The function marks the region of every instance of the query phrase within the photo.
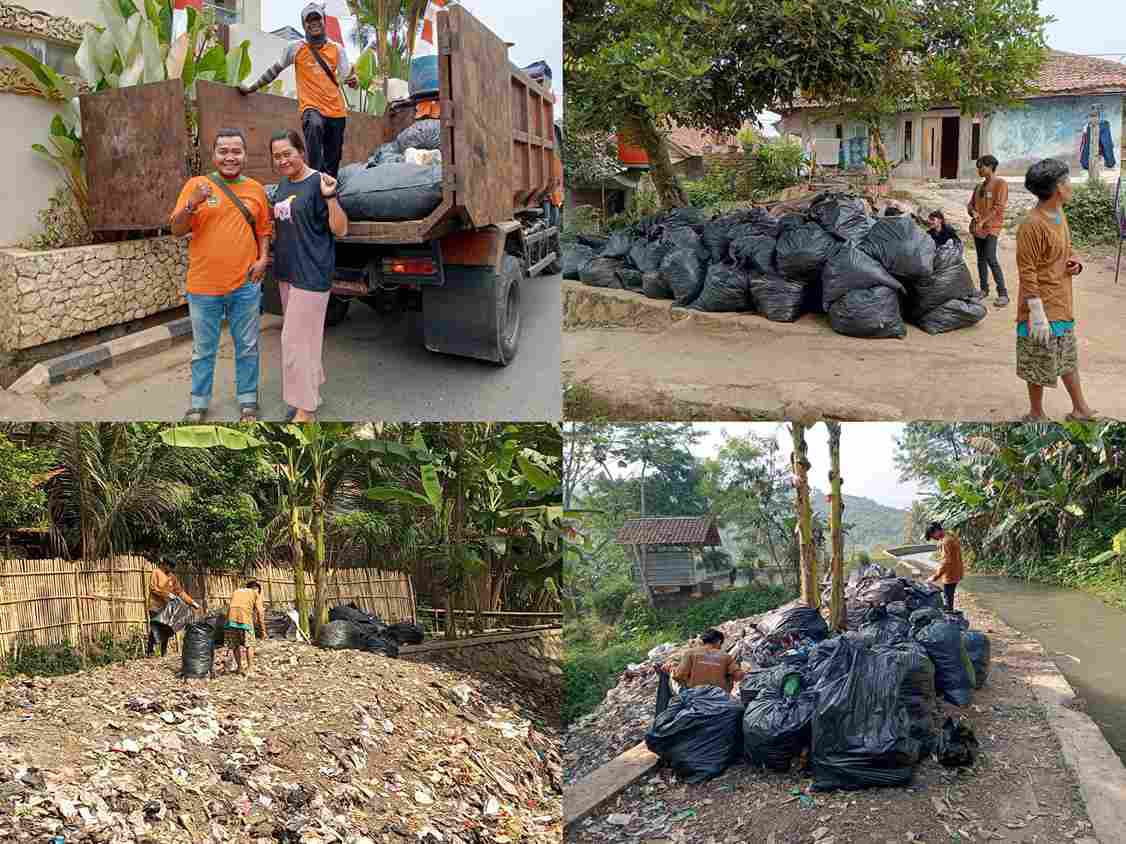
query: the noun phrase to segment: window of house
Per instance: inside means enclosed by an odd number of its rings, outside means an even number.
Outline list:
[[[971,158],[976,162],[981,156],[981,126],[980,122],[976,122],[972,124]]]
[[[842,141],[844,136],[843,131],[843,124],[836,124],[835,129],[835,138]]]
[[[241,23],[241,4],[240,0],[204,0],[204,8],[214,12],[216,24],[234,25]]]
[[[9,46],[26,52],[58,73],[72,77],[80,77],[80,72],[75,61],[76,47],[14,33],[0,33],[0,46]],[[19,66],[16,61],[5,55],[0,55],[0,66]]]
[[[904,124],[904,135],[903,158],[908,161],[913,159],[913,122],[907,119]]]

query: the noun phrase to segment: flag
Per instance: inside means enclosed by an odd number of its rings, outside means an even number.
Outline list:
[[[424,15],[421,39],[432,46],[436,46],[436,17],[438,11],[445,8],[447,4],[447,0],[430,0]]]
[[[344,47],[344,41],[339,18],[325,14],[324,25],[326,37]]]
[[[202,12],[203,8],[203,0],[174,0],[174,9],[178,10],[185,9],[190,6]]]

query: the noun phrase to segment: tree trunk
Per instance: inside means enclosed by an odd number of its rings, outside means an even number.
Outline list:
[[[812,533],[812,512],[808,476],[810,466],[805,436],[806,426],[799,422],[791,422],[791,428],[793,443],[793,453],[792,457],[796,488],[800,562],[801,572],[801,600],[808,607],[819,608],[819,596],[817,588],[816,553]]]
[[[303,546],[294,524],[292,548],[295,588],[295,598],[300,628],[306,636],[311,636],[309,621],[308,602],[305,580],[305,563]],[[296,523],[297,516],[295,511],[292,517]]]
[[[314,615],[315,633],[319,633],[320,628],[327,620],[327,613],[325,587],[325,576],[326,572],[325,557],[325,519],[322,502],[317,502],[314,507],[313,527],[314,541]]]
[[[831,463],[830,480],[832,499],[830,519],[831,547],[831,577],[830,630],[841,631],[847,629],[847,615],[845,611],[843,595],[843,514],[842,483],[840,472],[840,456],[841,426],[839,422],[827,422]]]
[[[689,204],[685,193],[673,168],[665,136],[657,128],[650,117],[631,114],[625,116],[623,123],[630,140],[642,147],[647,155],[650,167],[649,174],[652,178],[663,208],[667,209],[686,206]]]

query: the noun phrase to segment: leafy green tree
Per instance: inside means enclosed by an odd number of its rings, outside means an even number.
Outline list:
[[[17,445],[6,435],[0,432],[0,535],[17,528],[37,527],[45,525],[47,513],[47,499],[43,484],[46,474],[54,466],[54,451],[49,448],[30,448]]]

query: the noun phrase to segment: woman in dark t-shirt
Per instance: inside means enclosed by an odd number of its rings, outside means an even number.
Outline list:
[[[337,179],[308,167],[303,137],[295,130],[276,133],[269,144],[273,167],[281,176],[274,199],[273,216],[275,224],[274,275],[278,280],[284,315],[282,338],[283,374],[283,397],[290,410],[286,416],[296,422],[312,421],[321,402],[320,387],[324,382],[323,357],[324,324],[335,268],[335,238],[347,235],[348,220],[336,197]]]

